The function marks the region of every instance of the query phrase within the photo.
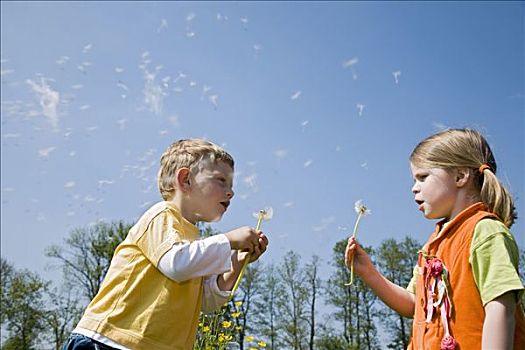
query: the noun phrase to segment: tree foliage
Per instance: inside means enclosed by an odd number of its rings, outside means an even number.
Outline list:
[[[349,270],[344,263],[344,254],[347,243],[346,239],[336,243],[333,249],[333,254],[332,265],[334,269],[326,285],[325,292],[327,302],[336,309],[331,316],[341,323],[340,332],[330,335],[331,340],[328,344],[336,344],[340,343],[344,344],[344,349],[375,349],[379,348],[377,337],[376,317],[377,313],[375,306],[377,298],[374,295],[359,278],[355,278],[353,283],[350,287],[345,285],[350,279],[350,274]],[[374,261],[374,250],[369,247],[363,247],[373,261]]]
[[[29,350],[37,348],[37,341],[39,337],[45,330],[45,316],[44,293],[48,283],[41,279],[38,275],[27,270],[17,270],[3,258],[1,260],[1,290],[2,326],[6,328],[8,334],[2,346],[3,349],[25,349]]]
[[[98,291],[105,275],[108,269],[115,249],[125,238],[132,225],[119,221],[120,222],[106,223],[102,222],[95,225],[82,228],[78,228],[72,231],[69,237],[65,239],[65,248],[57,245],[50,246],[47,250],[46,255],[59,261],[63,268],[65,280],[69,281],[73,288],[78,288],[84,297],[89,301],[94,298]]]
[[[283,292],[277,300],[277,306],[280,311],[280,316],[278,319],[278,325],[281,330],[278,340],[279,348],[283,347],[295,350],[302,350],[307,347],[306,341],[308,318],[307,319],[308,312],[307,308],[308,304],[308,294],[307,285],[304,280],[304,270],[301,264],[301,257],[293,251],[289,251],[285,256],[282,263],[278,269],[279,278],[282,280]]]
[[[377,251],[377,261],[380,271],[391,281],[400,286],[407,286],[412,278],[413,269],[417,262],[418,251],[421,246],[417,241],[407,236],[404,240],[398,241],[391,239],[384,240],[380,245]],[[406,349],[410,339],[412,320],[404,317],[386,307],[381,310],[381,318],[382,322],[389,334],[390,341],[387,347],[393,349]]]

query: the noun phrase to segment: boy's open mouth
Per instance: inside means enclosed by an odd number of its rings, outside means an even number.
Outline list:
[[[220,202],[220,203],[224,208],[226,210],[230,204],[230,202],[228,201],[224,201],[226,202]]]

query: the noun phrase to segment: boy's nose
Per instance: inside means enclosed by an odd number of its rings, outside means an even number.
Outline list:
[[[227,192],[227,196],[230,200],[234,195],[234,193],[233,189],[229,189]]]

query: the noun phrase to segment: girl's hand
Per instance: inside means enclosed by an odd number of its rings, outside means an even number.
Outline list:
[[[373,265],[367,254],[360,246],[357,242],[355,238],[350,237],[345,251],[345,265],[350,268],[352,261],[353,256],[353,261],[354,269],[355,273],[360,276],[364,275],[369,269],[371,266],[373,269]]]

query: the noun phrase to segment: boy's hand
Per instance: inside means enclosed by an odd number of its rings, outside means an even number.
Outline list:
[[[260,250],[259,245],[260,245],[259,241],[260,239],[259,235],[255,229],[246,226],[234,230],[224,234],[228,239],[230,243],[231,249],[236,250],[242,250],[247,252],[252,253],[258,249]]]
[[[251,253],[245,250],[238,252],[238,260],[240,264],[243,264],[245,259],[249,256],[249,263],[251,263],[255,261],[266,251],[268,243],[268,239],[266,235],[261,231],[257,231],[259,232],[257,233],[259,237],[258,241],[259,243],[257,247],[256,246],[253,252],[251,252]]]
[[[361,276],[367,272],[371,266],[373,269],[373,264],[367,254],[360,246],[357,242],[355,238],[350,237],[345,251],[345,265],[350,268],[352,261],[353,256],[353,260],[354,270],[357,275]]]

